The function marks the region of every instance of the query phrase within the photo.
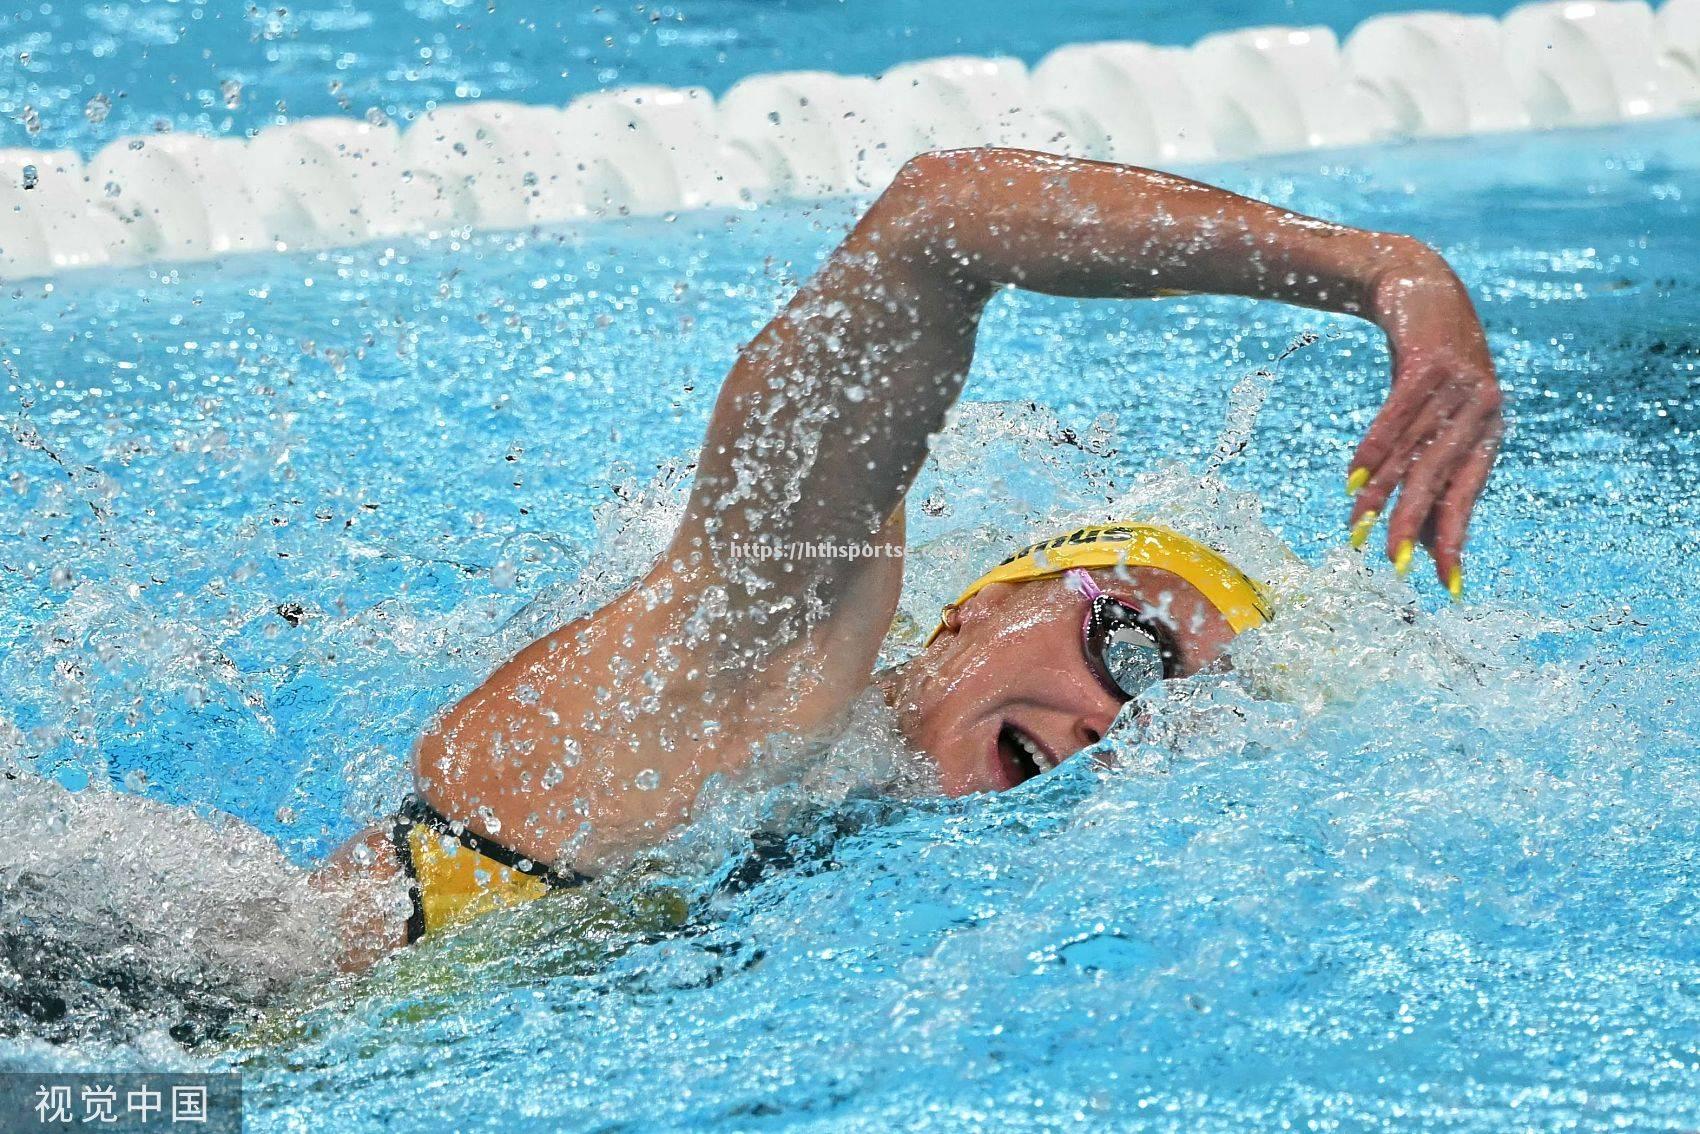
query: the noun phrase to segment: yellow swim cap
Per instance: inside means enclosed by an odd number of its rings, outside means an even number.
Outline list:
[[[1169,529],[1142,523],[1118,523],[1088,526],[1021,548],[975,581],[951,604],[958,607],[990,584],[1025,582],[1054,576],[1074,568],[1130,567],[1147,566],[1171,572],[1196,587],[1226,620],[1236,634],[1260,625],[1272,616],[1272,605],[1263,588],[1214,550]],[[931,643],[945,627],[942,621],[927,641]]]

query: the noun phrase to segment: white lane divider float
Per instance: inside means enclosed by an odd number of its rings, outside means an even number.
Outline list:
[[[724,144],[753,170],[756,182],[747,187],[759,198],[786,197],[808,199],[866,191],[884,184],[891,174],[881,171],[882,145],[889,143],[893,128],[875,80],[822,72],[793,72],[747,77],[728,90],[705,125],[707,137],[714,138],[716,124]],[[655,156],[658,162],[676,162],[691,152],[680,147]],[[891,167],[892,174],[902,162],[901,157]]]
[[[1087,153],[1120,162],[1150,164],[1206,161],[1218,155],[1202,103],[1192,92],[1187,73],[1189,53],[1183,49],[1115,42],[1065,46],[1054,51],[1032,71],[1035,98],[1060,120]]]
[[[1415,137],[1456,136],[1528,129],[1532,118],[1503,61],[1504,46],[1500,23],[1490,17],[1435,13],[1374,17],[1355,28],[1343,47],[1347,67],[1356,82],[1372,90],[1388,110],[1394,135]]]
[[[1206,37],[1191,49],[1190,85],[1205,108],[1207,124],[1220,154],[1243,155],[1360,145],[1389,135],[1392,120],[1382,101],[1368,89],[1351,83],[1334,34],[1329,29],[1272,27],[1219,33]]]
[[[1652,8],[1641,0],[1579,0],[1565,3],[1530,5],[1513,10],[1503,21],[1506,65],[1536,127],[1592,125],[1645,118],[1668,117],[1682,112],[1690,92],[1683,89],[1685,75],[1661,49]]]
[[[1116,42],[1064,46],[1031,68],[1010,58],[951,57],[903,64],[876,78],[801,71],[746,77],[716,101],[704,88],[635,87],[592,93],[562,108],[489,100],[436,107],[405,127],[334,118],[299,121],[237,139],[168,134],[117,140],[85,161],[70,152],[0,149],[0,279],[17,280],[81,268],[215,257],[242,251],[323,248],[411,234],[510,229],[609,215],[636,215],[876,192],[912,154],[928,149],[999,143],[1158,166],[1361,144],[1387,139],[1587,125],[1700,113],[1700,0],[1666,0],[1657,12],[1643,0],[1560,0],[1523,5],[1501,20],[1442,12],[1391,14],[1368,19],[1341,43],[1324,28],[1263,28],[1221,32],[1185,49]]]
[[[1667,0],[1656,15],[1657,33],[1663,60],[1675,71],[1681,71],[1681,77],[1675,80],[1693,93],[1688,109],[1691,113],[1700,110],[1700,0]]]

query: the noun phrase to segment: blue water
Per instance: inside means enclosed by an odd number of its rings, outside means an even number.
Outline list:
[[[1188,506],[1237,384],[1308,329],[1324,337],[1280,367],[1247,454],[1225,468],[1224,511],[1250,508],[1310,566],[1278,624],[1243,641],[1239,675],[1172,689],[1109,774],[1083,761],[998,799],[849,805],[780,817],[798,864],[739,894],[713,896],[719,860],[672,879],[700,900],[686,932],[614,934],[590,953],[560,935],[566,909],[547,902],[404,956],[328,1002],[289,1008],[247,1048],[189,1056],[246,1069],[251,1130],[1014,1128],[1091,1124],[1169,1129],[1691,1129],[1700,1123],[1700,778],[1695,577],[1700,125],[1671,125],[1257,161],[1207,171],[1231,187],[1354,224],[1413,232],[1443,249],[1476,295],[1507,389],[1512,429],[1467,557],[1471,604],[1455,611],[1419,571],[1411,589],[1343,552],[1342,471],[1385,386],[1386,354],[1372,329],[1343,320],[1228,299],[1121,304],[1001,297],[986,321],[968,400],[1038,400],[1078,432],[1115,413],[1113,456],[1058,449],[1058,466]],[[306,863],[400,797],[408,746],[432,709],[469,688],[502,650],[501,627],[575,607],[575,581],[635,492],[698,440],[721,373],[853,215],[837,205],[147,270],[15,287],[0,307],[0,501],[0,755],[69,786],[106,781],[141,796],[233,811]],[[945,501],[990,484],[1028,513],[1054,506],[1073,480],[1012,474],[992,429],[977,464],[928,474]],[[114,1024],[115,1044],[46,1052],[11,1040],[9,1060],[153,1063],[162,1057]],[[965,518],[966,507],[917,525],[922,540]],[[718,831],[736,860],[741,830]]]
[[[551,3],[546,0],[412,0],[392,5],[333,0],[311,5],[208,3],[204,0],[128,0],[119,4],[47,0],[0,14],[0,146],[71,147],[87,153],[118,137],[169,128],[231,135],[310,115],[381,115],[404,122],[435,105],[482,97],[557,104],[590,90],[629,84],[704,85],[719,94],[743,76],[767,71],[813,69],[870,75],[909,60],[953,54],[1011,55],[1032,63],[1059,45],[1106,38],[1184,45],[1220,29],[1270,24],[1323,25],[1343,34],[1368,16],[1409,6],[1388,0],[1221,0],[1192,4],[1127,3],[1116,0],[1062,0],[1038,7],[1015,0],[937,0],[923,5],[896,0],[681,0],[675,3]],[[1459,0],[1450,10],[1498,15],[1514,7],[1512,0]]]

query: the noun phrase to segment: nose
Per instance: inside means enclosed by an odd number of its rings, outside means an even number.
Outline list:
[[[1076,751],[1098,743],[1109,730],[1121,706],[1118,702],[1107,706],[1095,709],[1076,720],[1073,732]]]

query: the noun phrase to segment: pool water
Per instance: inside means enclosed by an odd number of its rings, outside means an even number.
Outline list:
[[[296,995],[235,1041],[179,1052],[141,1009],[58,1047],[9,1018],[6,1063],[28,1066],[207,1064],[244,1069],[251,1130],[1015,1128],[1092,1123],[1184,1128],[1690,1129],[1700,1123],[1700,687],[1693,622],[1700,315],[1700,124],[1676,124],[1260,160],[1205,171],[1230,187],[1353,224],[1412,232],[1443,249],[1475,294],[1507,389],[1511,430],[1467,557],[1469,602],[1456,608],[1420,569],[1407,584],[1344,550],[1343,471],[1386,385],[1386,351],[1366,325],[1234,299],[1080,303],[1007,295],[989,313],[960,423],[918,489],[914,542],[994,521],[1020,532],[1112,503],[1157,509],[1219,532],[1283,591],[1283,617],[1237,644],[1237,675],[1181,682],[1147,700],[1148,726],[1118,736],[1113,771],[1085,758],[999,798],[877,801],[844,786],[891,755],[877,707],[825,759],[851,771],[802,790],[771,781],[726,786],[661,870],[692,903],[687,925],[616,925],[585,945],[572,903],[543,903],[408,952],[353,986]],[[135,796],[234,813],[306,864],[399,800],[412,737],[529,631],[601,597],[653,552],[724,369],[855,214],[840,203],[164,268],[12,286],[1,310],[0,532],[0,759],[107,802],[126,855],[158,866],[82,898],[84,911],[176,908],[193,920],[220,857],[123,808]],[[54,861],[67,804],[17,795],[8,808],[45,837],[5,862]],[[1249,447],[1205,479],[1224,427],[1263,397]],[[907,603],[919,620],[952,580],[916,558]],[[791,861],[737,887],[721,884],[757,841]],[[277,970],[309,965],[295,930],[278,934]],[[1256,377],[1307,331],[1319,339]]]

